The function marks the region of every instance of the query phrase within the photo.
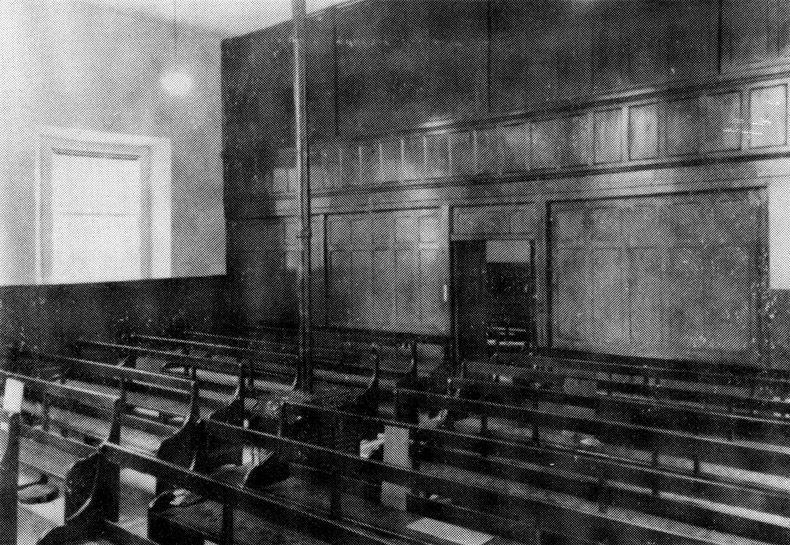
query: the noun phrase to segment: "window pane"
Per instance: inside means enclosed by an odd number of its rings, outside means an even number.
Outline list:
[[[53,157],[52,172],[52,206],[54,213],[111,214],[139,214],[141,199],[141,167],[140,160],[136,158],[118,158],[60,153],[55,153]]]
[[[53,224],[52,283],[63,283],[138,279],[141,273],[141,248],[139,220],[136,216],[54,215]]]

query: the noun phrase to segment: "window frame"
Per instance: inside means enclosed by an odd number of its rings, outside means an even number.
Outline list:
[[[52,277],[54,243],[52,230],[54,214],[52,203],[53,184],[52,171],[54,155],[60,153],[67,155],[140,160],[141,171],[140,204],[140,274],[133,279],[71,279],[68,283],[118,282],[172,277],[172,261],[171,250],[172,228],[171,222],[172,206],[171,184],[172,150],[170,139],[92,131],[51,128],[39,130],[37,151],[36,216],[36,284],[45,285],[60,284],[64,281]]]

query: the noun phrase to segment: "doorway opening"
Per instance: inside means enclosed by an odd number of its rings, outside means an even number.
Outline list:
[[[476,240],[453,242],[454,284],[454,329],[457,361],[487,361],[495,352],[532,352],[535,340],[535,308],[534,244],[532,240]]]

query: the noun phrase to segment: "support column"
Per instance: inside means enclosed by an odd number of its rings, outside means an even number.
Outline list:
[[[299,234],[301,258],[299,280],[299,366],[297,378],[297,385],[300,390],[311,393],[313,389],[312,370],[312,323],[311,300],[311,200],[307,125],[306,88],[306,54],[305,33],[306,4],[305,0],[292,0],[294,31],[293,37],[294,63],[295,144],[297,160],[296,165],[300,211],[299,220]]]

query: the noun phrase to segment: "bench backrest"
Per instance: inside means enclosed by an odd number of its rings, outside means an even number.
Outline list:
[[[414,422],[416,410],[438,411],[445,410],[451,414],[479,416],[481,428],[473,440],[467,435],[466,446],[449,437],[450,445],[468,453],[436,447],[444,443],[428,442],[422,453],[434,452],[442,459],[470,465],[483,463],[467,452],[474,449],[487,455],[512,457],[542,464],[545,468],[539,471],[517,468],[486,459],[483,467],[507,479],[521,473],[526,481],[564,492],[570,490],[583,497],[595,493],[604,507],[615,497],[648,513],[672,514],[685,522],[704,525],[714,524],[717,529],[756,539],[764,537],[778,543],[785,542],[790,536],[790,532],[780,524],[761,523],[729,513],[724,513],[658,496],[660,492],[669,492],[785,516],[790,494],[777,484],[757,484],[745,477],[736,477],[732,471],[714,475],[700,470],[702,462],[773,476],[790,477],[790,448],[777,446],[772,440],[784,436],[790,428],[786,422],[700,411],[680,407],[647,405],[634,413],[644,415],[646,421],[638,424],[580,415],[569,410],[558,412],[400,389],[395,396],[402,408],[398,413]],[[598,453],[585,448],[543,444],[540,430],[546,428],[591,434],[606,444],[620,446],[618,458],[612,458],[605,449]],[[531,424],[532,442],[521,446],[487,438],[486,419],[495,417]],[[699,436],[693,431],[695,424],[706,421],[713,426],[702,432],[718,427],[724,435],[733,427],[759,442],[732,441]],[[668,455],[692,461],[693,469],[682,470],[659,465],[659,455]],[[625,483],[652,490],[654,494],[634,493],[606,483]],[[609,403],[634,410],[634,401],[604,399],[603,404]],[[653,465],[646,465],[639,454],[652,451]],[[600,481],[585,484],[579,475]],[[684,420],[693,430],[682,431]],[[523,447],[533,450],[528,457]],[[622,449],[632,449],[630,456]]]

